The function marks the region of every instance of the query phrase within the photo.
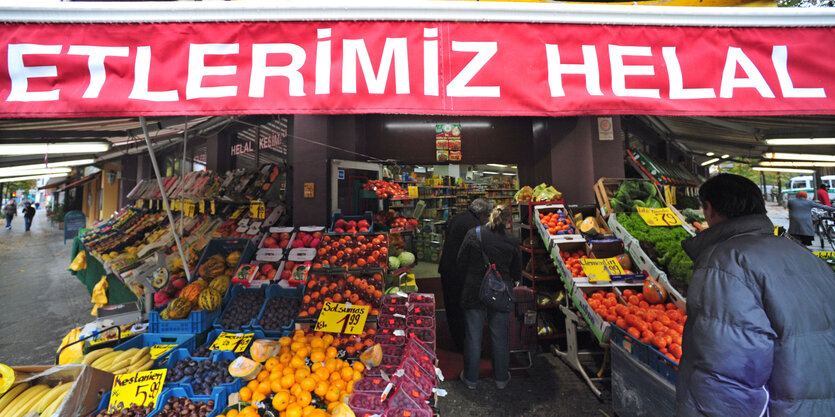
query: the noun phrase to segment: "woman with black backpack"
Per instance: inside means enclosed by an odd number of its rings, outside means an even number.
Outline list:
[[[508,336],[513,282],[521,280],[521,253],[518,240],[508,230],[513,217],[510,207],[503,205],[493,209],[486,225],[471,229],[465,237],[457,258],[458,264],[467,269],[460,306],[464,309],[466,327],[464,350],[464,369],[459,377],[469,389],[476,389],[480,356],[483,324],[487,319],[492,348],[492,357],[495,382],[498,389],[504,389],[510,381]]]

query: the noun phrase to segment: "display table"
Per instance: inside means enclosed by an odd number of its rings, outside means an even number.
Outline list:
[[[137,301],[136,295],[113,274],[107,274],[102,264],[93,256],[87,251],[86,258],[87,268],[76,272],[70,271],[80,281],[86,286],[91,295],[94,288],[101,278],[102,275],[107,275],[108,288],[107,293],[108,301],[108,305],[118,304]],[[87,250],[86,249],[78,236],[73,239],[73,246],[70,260],[74,259],[78,252]]]

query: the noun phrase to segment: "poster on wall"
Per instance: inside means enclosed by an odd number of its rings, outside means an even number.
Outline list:
[[[461,161],[461,124],[436,124],[436,135],[435,139],[436,145],[436,159],[438,162]]]

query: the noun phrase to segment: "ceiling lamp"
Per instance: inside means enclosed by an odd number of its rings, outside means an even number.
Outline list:
[[[6,177],[29,176],[34,175],[57,174],[69,174],[71,170],[70,168],[47,168],[43,169],[24,170],[8,171],[0,171],[0,177]]]
[[[38,175],[26,176],[16,177],[4,178],[0,178],[0,183],[12,182],[19,181],[36,179],[47,178],[52,178],[65,177],[69,174],[65,173],[59,173],[57,174]]]
[[[731,155],[727,154],[725,154],[721,156],[721,159],[726,159]]]
[[[777,138],[773,139],[766,139],[765,142],[768,145],[776,146],[787,145],[835,145],[835,138]]]
[[[707,166],[719,161],[721,159],[719,158],[713,158],[711,159],[701,163],[701,166]]]
[[[493,175],[498,175],[499,173],[500,172],[487,171],[483,171],[480,173],[484,174]]]
[[[0,144],[0,155],[6,156],[15,155],[61,154],[84,153],[98,153],[110,150],[110,142],[70,142],[48,143],[26,143]]]
[[[809,154],[787,153],[766,152],[762,156],[766,159],[782,159],[793,160],[816,161],[831,161],[835,162],[835,155]]]
[[[714,152],[713,152],[708,152],[704,154],[709,157],[716,155],[715,154]]]
[[[809,169],[787,168],[765,167],[753,167],[752,169],[756,171],[782,172],[808,173],[814,173],[814,170]]]
[[[835,162],[824,162],[802,161],[763,161],[759,163],[761,166],[776,167],[835,167]]]
[[[500,164],[490,163],[485,165],[489,166],[502,168],[506,168],[508,166],[504,164]]]

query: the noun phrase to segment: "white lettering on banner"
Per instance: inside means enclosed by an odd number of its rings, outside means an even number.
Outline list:
[[[107,56],[128,57],[130,51],[129,47],[111,47],[80,45],[70,45],[67,55],[88,55],[88,65],[90,76],[90,83],[81,98],[96,98],[98,97],[106,79],[106,73],[104,61]]]
[[[733,47],[729,47],[720,85],[720,98],[732,98],[734,88],[755,88],[763,98],[775,98],[774,94],[756,66],[744,52],[741,48]],[[737,63],[749,78],[736,78],[736,73]]]
[[[297,45],[289,43],[282,43],[278,44],[253,44],[253,59],[249,93],[249,97],[264,97],[265,81],[267,76],[282,76],[287,78],[289,82],[289,96],[304,96],[304,80],[300,70],[306,59],[306,54],[303,48]],[[285,66],[275,66],[267,67],[266,63],[268,54],[279,54],[277,53],[288,54],[291,58],[291,62]]]
[[[226,55],[239,53],[239,44],[190,44],[189,53],[188,73],[186,87],[186,99],[229,97],[233,97],[237,95],[237,86],[224,86],[202,87],[202,81],[205,76],[214,76],[235,75],[237,71],[237,66],[206,66],[204,59],[206,55]]]
[[[788,72],[788,53],[786,45],[774,45],[772,55],[772,61],[777,74],[783,97],[792,98],[825,98],[826,94],[824,88],[795,88]]]
[[[315,94],[330,94],[331,58],[331,40],[324,40],[317,42],[317,46],[315,72]],[[331,37],[331,28],[321,28],[317,30],[317,38],[322,39],[326,39]]]
[[[685,89],[683,86],[683,78],[680,63],[676,54],[676,47],[662,47],[662,54],[667,68],[670,90],[669,94],[671,99],[698,99],[715,98],[716,94],[715,89],[709,88],[689,88]]]
[[[612,87],[613,93],[617,96],[660,98],[659,89],[630,89],[626,88],[626,75],[655,75],[654,67],[650,65],[626,65],[623,60],[623,56],[652,56],[651,48],[647,46],[629,46],[613,45],[609,44],[609,50],[612,80]]]
[[[26,67],[23,61],[23,55],[29,55],[46,54],[55,55],[60,54],[62,49],[62,45],[18,44],[8,44],[8,67],[11,83],[11,89],[6,101],[19,101],[23,102],[38,101],[54,101],[59,99],[59,89],[44,91],[32,92],[28,91],[28,82],[29,78],[51,77],[57,77],[57,66],[36,66]]]
[[[151,46],[139,46],[137,50],[135,65],[134,86],[128,98],[132,99],[149,101],[164,102],[172,102],[179,101],[179,95],[176,89],[167,91],[149,91],[150,66],[151,60]]]
[[[551,97],[565,96],[562,80],[562,74],[574,74],[585,75],[586,89],[589,95],[603,95],[600,87],[598,59],[594,45],[582,45],[583,60],[583,64],[562,64],[559,52],[559,46],[555,44],[546,44],[546,55],[548,74],[548,81],[550,88]]]
[[[439,96],[439,46],[437,40],[424,40],[424,95],[431,96]],[[438,28],[424,28],[424,38],[436,38],[438,35]]]
[[[496,53],[498,49],[497,42],[466,42],[452,41],[451,51],[460,52],[478,52],[470,61],[451,81],[447,87],[447,95],[453,97],[500,97],[500,86],[467,86],[472,79]]]
[[[259,149],[278,148],[282,146],[283,136],[277,133],[273,133],[272,135],[259,138]]]
[[[391,66],[394,65],[395,79],[395,94],[409,94],[408,44],[406,38],[386,38],[379,66],[379,72],[375,74],[364,39],[343,39],[343,64],[342,79],[343,85],[342,89],[343,93],[357,93],[357,80],[356,67],[358,60],[370,94],[383,94],[384,92]]]
[[[247,153],[254,152],[254,147],[253,149],[252,142],[246,142],[236,144],[231,146],[231,156],[235,156]]]

